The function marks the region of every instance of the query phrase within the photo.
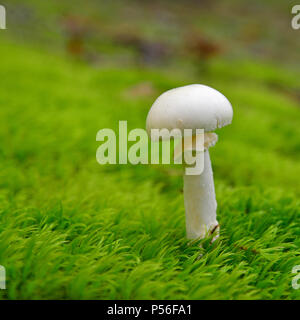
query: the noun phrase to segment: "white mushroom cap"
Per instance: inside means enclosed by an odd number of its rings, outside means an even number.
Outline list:
[[[205,132],[213,131],[231,123],[233,115],[232,106],[225,96],[213,88],[199,84],[193,84],[169,90],[160,95],[153,104],[148,114],[146,122],[147,131],[150,135],[151,129],[163,129],[165,128],[169,130],[176,129],[180,129],[183,135],[183,129],[204,129]]]

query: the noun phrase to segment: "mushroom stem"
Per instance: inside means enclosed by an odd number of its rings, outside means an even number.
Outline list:
[[[216,211],[217,205],[214,185],[212,168],[208,148],[204,152],[204,171],[199,175],[188,175],[184,174],[184,196],[186,216],[186,223],[187,239],[203,239],[207,234],[216,232],[218,234],[219,229],[217,220],[216,219]]]

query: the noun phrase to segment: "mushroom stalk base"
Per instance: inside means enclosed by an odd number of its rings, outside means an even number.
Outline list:
[[[212,168],[208,149],[204,151],[204,171],[199,175],[184,175],[184,196],[186,216],[186,223],[187,239],[200,239],[210,234],[214,233],[218,235],[219,230],[218,223],[216,219],[216,213],[217,205],[214,185]]]

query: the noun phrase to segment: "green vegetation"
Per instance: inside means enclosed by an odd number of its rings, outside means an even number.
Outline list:
[[[1,47],[0,130],[0,263],[7,269],[7,290],[0,290],[3,299],[238,299],[298,299],[300,291],[291,288],[292,266],[299,264],[300,226],[299,188],[300,166],[300,113],[299,104],[293,90],[300,86],[299,76],[273,65],[254,62],[236,62],[235,68],[223,59],[211,62],[211,72],[206,76],[196,77],[163,75],[155,68],[95,68],[10,42],[4,40]],[[97,130],[104,128],[118,128],[118,120],[128,120],[129,130],[137,127],[144,128],[146,115],[155,97],[166,89],[199,81],[211,85],[228,96],[234,107],[234,122],[220,132],[217,146],[211,149],[218,204],[218,218],[221,225],[221,239],[210,245],[208,240],[202,242],[203,247],[199,250],[199,243],[189,245],[185,237],[185,228],[181,168],[177,166],[155,165],[126,165],[100,166],[94,157],[99,144],[95,140]],[[138,96],[133,88],[146,81],[151,84],[150,94]]]
[[[7,290],[0,290],[0,298],[5,299],[300,299],[300,291],[291,287],[293,265],[300,265],[299,247],[300,243],[300,172],[299,43],[297,31],[290,29],[291,4],[277,0],[268,3],[231,0],[221,3],[217,1],[185,2],[117,0],[112,2],[84,1],[67,1],[53,0],[49,2],[9,0],[3,2],[8,12],[8,30],[1,30],[0,91],[0,265],[5,266],[7,274]],[[96,161],[96,133],[103,128],[117,129],[119,120],[128,120],[128,130],[145,127],[146,115],[155,98],[167,89],[192,83],[205,83],[224,93],[232,103],[234,110],[233,124],[219,131],[219,143],[210,150],[214,171],[221,236],[219,240],[210,245],[210,238],[190,245],[185,237],[185,218],[182,190],[182,167],[174,165],[99,165]]]

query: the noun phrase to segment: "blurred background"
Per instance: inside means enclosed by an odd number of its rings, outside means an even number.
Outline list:
[[[25,1],[11,0],[1,2],[7,7],[8,27],[6,34],[18,41],[37,46],[56,54],[61,53],[80,59],[95,66],[111,65],[124,66],[135,64],[140,66],[157,65],[164,68],[193,71],[208,68],[209,63],[215,59],[237,60],[246,59],[256,59],[283,63],[293,68],[299,64],[299,34],[291,28],[291,10],[296,1],[249,1],[237,0],[217,1],[211,0],[139,1],[131,0],[99,1],[94,0],[78,1],[61,1],[55,0],[44,2],[32,0]]]
[[[299,247],[300,139],[300,30],[293,30],[291,25],[293,1],[228,0],[224,1],[210,0],[113,0],[47,0],[1,0],[7,12],[7,29],[0,31],[0,264],[6,267],[8,278],[7,291],[0,291],[0,297],[29,299],[34,298],[191,299],[299,298],[299,291],[290,289],[291,268],[298,263]],[[178,166],[156,165],[124,165],[100,166],[94,159],[99,142],[95,141],[97,131],[106,127],[118,130],[118,120],[128,120],[128,130],[145,127],[146,116],[155,98],[167,89],[192,83],[207,84],[224,93],[232,103],[234,111],[233,123],[218,132],[220,142],[210,151],[213,164],[222,241],[214,246],[206,246],[204,259],[198,259],[199,246],[191,247],[185,243],[184,208],[182,190],[182,168]]]
[[[231,131],[227,128],[219,133],[239,142],[248,143],[255,148],[265,148],[282,155],[298,156],[300,151],[299,126],[300,81],[299,72],[299,54],[300,50],[299,31],[291,28],[293,1],[272,0],[267,2],[233,0],[221,1],[198,0],[152,1],[119,0],[113,1],[63,1],[55,0],[44,2],[11,0],[3,3],[7,10],[7,30],[2,30],[3,46],[2,63],[7,66],[2,68],[5,77],[12,74],[7,57],[13,59],[11,46],[5,51],[5,44],[10,44],[19,55],[14,58],[14,71],[15,86],[24,89],[37,108],[23,106],[24,114],[36,125],[41,117],[51,117],[51,110],[63,110],[70,121],[78,117],[83,122],[77,123],[77,139],[73,140],[73,151],[78,142],[79,149],[90,150],[87,145],[92,142],[90,130],[96,132],[103,127],[117,128],[119,120],[129,120],[129,130],[136,127],[144,128],[144,122],[148,111],[155,98],[164,91],[173,87],[193,83],[204,83],[218,89],[228,96],[234,107],[235,115]],[[22,79],[27,72],[35,86],[25,88]],[[58,70],[68,78],[60,81],[63,88],[58,89],[60,75],[54,72]],[[48,98],[45,102],[43,95],[34,91],[40,88]],[[51,105],[42,112],[41,106],[45,103]],[[278,123],[284,113],[286,118],[282,123]],[[88,105],[92,106],[89,114],[85,112]],[[80,76],[85,83],[77,83]],[[51,63],[60,65],[51,69]],[[85,121],[90,123],[84,131]],[[51,118],[52,124],[59,120]],[[61,93],[61,102],[56,100]],[[43,54],[35,58],[37,52]],[[30,126],[28,121],[24,130]],[[22,48],[28,48],[22,54]],[[68,77],[74,78],[74,84]],[[16,107],[21,107],[18,100]],[[277,165],[273,158],[272,165]],[[230,172],[225,177],[230,179]]]

